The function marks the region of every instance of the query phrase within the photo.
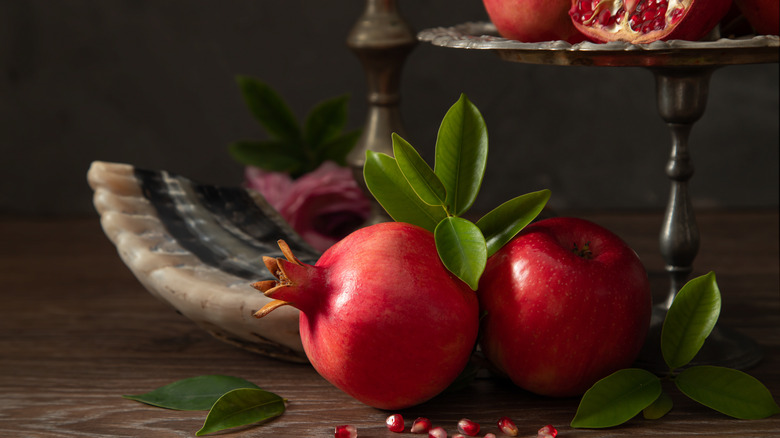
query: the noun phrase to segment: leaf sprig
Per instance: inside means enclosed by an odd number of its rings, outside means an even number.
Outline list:
[[[285,404],[286,400],[275,394],[261,389],[256,385],[244,379],[222,375],[205,375],[177,381],[144,394],[123,396],[125,398],[158,407],[177,410],[210,410],[201,429],[196,432],[196,436],[212,433],[231,428],[268,421],[283,414],[286,408]]]
[[[346,165],[346,156],[353,149],[361,134],[361,129],[343,132],[347,121],[348,96],[344,95],[323,101],[311,109],[302,125],[279,94],[267,84],[258,79],[245,76],[238,76],[237,81],[244,100],[255,119],[265,128],[271,139],[258,141],[250,140],[233,142],[229,147],[229,151],[234,158],[242,164],[254,166],[265,170],[288,173],[293,179],[314,170],[325,161],[333,161],[342,166]]]
[[[767,388],[759,381],[746,373],[726,367],[702,365],[688,367],[677,373],[677,369],[687,366],[696,355],[715,326],[721,309],[721,298],[714,272],[692,279],[679,291],[666,315],[661,331],[661,347],[663,358],[670,371],[664,378],[672,380],[682,393],[697,402],[729,416],[740,419],[759,419],[780,413],[780,409]],[[662,388],[662,378],[646,370],[630,368],[618,371],[595,383],[583,396],[571,426],[577,428],[605,428],[622,424],[642,412],[645,419],[659,419],[673,408],[673,400]]]
[[[395,221],[414,224],[433,232],[437,250],[444,266],[470,286],[472,290],[476,290],[488,258],[509,241],[541,212],[550,197],[550,190],[543,190],[522,195],[502,204],[474,223],[462,217],[471,208],[477,197],[484,175],[487,160],[488,138],[485,122],[476,106],[463,94],[448,111],[441,122],[435,146],[435,161],[433,170],[423,159],[413,146],[397,134],[392,135],[393,157],[368,150],[364,168],[364,177],[368,189],[379,203]]]

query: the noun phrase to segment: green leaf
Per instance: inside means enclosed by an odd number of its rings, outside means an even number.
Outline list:
[[[347,121],[347,113],[348,109],[347,105],[349,98],[348,94],[338,97],[326,100],[316,105],[308,114],[304,124],[304,135],[305,143],[310,146],[315,150],[325,145],[336,137],[344,127]]]
[[[393,153],[401,172],[420,199],[427,204],[434,206],[443,205],[446,198],[446,189],[438,177],[412,146],[405,140],[397,134],[393,132],[392,137]]]
[[[284,399],[273,393],[259,389],[251,389],[243,388],[230,391],[218,399],[211,409],[201,429],[196,432],[196,437],[230,428],[247,425],[271,419],[279,416],[285,412],[285,403]]]
[[[238,76],[237,81],[245,101],[250,111],[266,130],[272,135],[284,140],[299,140],[301,137],[299,124],[292,112],[280,96],[268,85],[257,79],[244,76]]]
[[[289,146],[291,143],[284,141],[241,141],[232,143],[229,147],[229,152],[235,160],[245,165],[250,165],[270,171],[289,173],[295,175],[301,173],[302,158],[295,153],[297,148]]]
[[[472,290],[477,290],[479,280],[486,266],[487,254],[487,247],[483,236],[478,227],[466,219],[455,217],[447,217],[436,226],[434,236],[438,253],[445,267],[470,286]]]
[[[447,217],[446,213],[442,207],[434,207],[426,204],[419,198],[402,174],[394,158],[387,155],[368,150],[364,167],[364,176],[367,187],[378,202],[395,221],[413,224],[433,232],[441,220]]]
[[[662,391],[660,379],[650,372],[640,369],[629,368],[618,371],[596,382],[583,396],[571,426],[577,428],[604,428],[619,425],[629,420],[654,402],[658,398]]]
[[[679,368],[689,363],[696,355],[716,324],[721,309],[721,298],[714,272],[693,279],[683,286],[675,298],[665,318],[661,335],[661,348],[664,360],[671,369]]]
[[[546,189],[520,196],[505,202],[482,217],[476,224],[480,229],[486,240],[488,251],[488,257],[491,256],[512,239],[517,233],[534,220],[543,209],[550,197],[551,192]]]
[[[205,375],[177,381],[147,393],[138,395],[126,395],[122,397],[158,407],[180,410],[208,410],[226,392],[239,388],[258,388],[255,384],[237,377],[218,375]]]
[[[347,166],[347,156],[357,143],[361,135],[361,130],[358,129],[339,135],[322,145],[317,152],[318,164],[330,160],[342,166]]]
[[[643,415],[645,419],[653,420],[662,418],[665,415],[672,409],[673,405],[673,401],[671,397],[666,392],[662,392],[656,400],[651,404],[643,410]]]
[[[446,189],[447,193],[446,205],[450,215],[460,216],[470,208],[475,200],[480,188],[484,174],[486,165],[488,148],[488,137],[485,122],[476,106],[468,100],[463,93],[460,98],[446,113],[439,128],[435,150],[435,159],[434,170]]]
[[[740,419],[756,419],[765,418],[780,413],[780,408],[773,398],[768,389],[759,381],[746,373],[733,369],[715,366],[693,366],[681,372],[674,380],[677,387],[686,395],[697,402],[729,416]]]

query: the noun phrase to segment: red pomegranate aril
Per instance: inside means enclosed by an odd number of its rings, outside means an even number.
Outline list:
[[[441,427],[435,427],[431,429],[430,429],[428,433],[428,437],[431,438],[447,438],[447,433],[445,429]]]
[[[387,427],[390,431],[399,433],[403,431],[405,427],[403,418],[401,414],[394,414],[387,417],[386,422]]]
[[[457,427],[459,432],[466,435],[471,436],[476,436],[479,432],[480,428],[479,424],[471,420],[466,418],[462,418],[462,419],[458,421]]]
[[[358,435],[357,430],[354,426],[350,425],[340,425],[335,427],[334,438],[356,438]]]
[[[412,426],[410,430],[411,433],[419,434],[423,433],[427,433],[431,428],[432,424],[430,420],[424,417],[419,417],[414,421]]]
[[[552,426],[553,425],[546,425],[538,430],[537,434],[537,438],[556,438],[556,437],[558,433],[557,429]]]
[[[670,19],[671,23],[671,24],[675,24],[680,21],[683,15],[684,9],[682,8],[675,8],[671,13]]]
[[[500,418],[497,423],[499,430],[503,433],[510,436],[517,436],[519,432],[517,427],[513,420],[506,416]]]
[[[611,17],[611,15],[609,11],[605,9],[600,14],[599,12],[598,19],[599,23],[605,26],[608,25]]]

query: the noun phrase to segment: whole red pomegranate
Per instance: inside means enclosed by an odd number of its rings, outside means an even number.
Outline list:
[[[300,262],[282,240],[280,246],[286,259],[264,258],[265,265],[279,279],[259,282],[252,285],[275,300],[256,313],[259,318],[283,305],[292,305],[301,311],[299,325],[302,342],[306,355],[319,374],[334,385],[363,403],[380,409],[400,409],[421,403],[437,395],[453,382],[466,365],[476,342],[479,314],[477,295],[463,282],[446,269],[439,258],[431,232],[410,224],[387,222],[359,229],[329,248],[313,266]]]
[[[492,22],[503,37],[524,42],[538,42],[556,40],[564,40],[573,44],[584,40],[584,36],[574,27],[567,13],[570,6],[570,0],[483,0],[484,6]]]
[[[598,42],[623,41],[635,44],[649,43],[654,41],[674,39],[696,41],[701,39],[713,29],[729,11],[733,0],[571,0],[571,7],[569,14],[575,27],[592,41]]]
[[[487,359],[518,386],[538,394],[550,396],[570,396],[582,394],[598,380],[619,369],[627,367],[635,360],[645,340],[651,315],[651,296],[647,274],[636,253],[614,234],[591,222],[573,218],[551,218],[528,226],[489,259],[478,288],[478,297],[484,315],[480,345]]]
[[[734,0],[737,6],[742,14],[758,34],[769,35],[776,35],[780,34],[780,2],[777,0]]]

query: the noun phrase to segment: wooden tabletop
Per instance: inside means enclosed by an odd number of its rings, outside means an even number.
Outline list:
[[[244,378],[289,400],[285,414],[263,425],[236,429],[216,436],[247,437],[268,436],[330,437],[336,424],[354,424],[362,437],[398,437],[385,429],[384,420],[390,413],[362,405],[325,382],[309,365],[292,364],[259,356],[218,341],[145,291],[121,261],[107,238],[103,235],[97,219],[37,219],[0,217],[0,437],[191,437],[202,425],[207,412],[166,410],[123,399],[121,395],[143,393],[180,379],[209,374],[225,374]],[[780,259],[777,211],[711,212],[698,214],[702,242],[695,275],[715,270],[724,301],[720,322],[756,340],[765,352],[764,360],[747,372],[762,381],[778,400],[780,392]],[[483,377],[459,392],[443,394],[428,403],[400,412],[409,420],[424,415],[453,434],[457,420],[465,416],[483,424],[483,432],[497,432],[494,421],[505,415],[516,419],[521,436],[533,437],[541,426],[551,423],[560,430],[559,437],[688,436],[780,436],[780,416],[754,421],[735,420],[692,402],[670,387],[675,407],[664,419],[652,421],[636,418],[619,427],[603,430],[576,430],[569,427],[579,400],[542,398],[516,389],[501,380]],[[662,300],[667,285],[657,241],[662,215],[654,213],[580,215],[614,230],[640,254],[648,269],[657,300]]]

